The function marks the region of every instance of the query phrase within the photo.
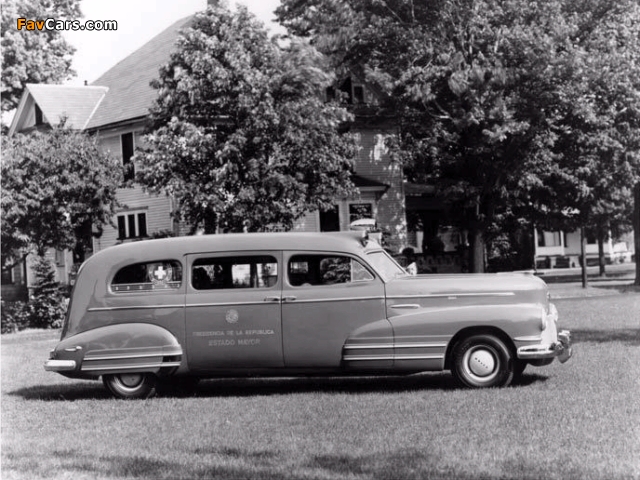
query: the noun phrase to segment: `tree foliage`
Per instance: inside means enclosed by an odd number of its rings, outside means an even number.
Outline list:
[[[72,56],[75,50],[64,38],[61,31],[53,30],[17,30],[17,18],[25,18],[31,20],[44,20],[51,18],[58,20],[73,20],[81,17],[79,0],[4,0],[1,7],[2,15],[1,25],[2,33],[2,67],[1,108],[4,113],[17,107],[26,83],[58,83],[70,78],[76,73],[71,69]]]
[[[33,293],[28,306],[29,316],[29,326],[33,328],[61,328],[66,310],[66,301],[59,284],[55,279],[55,270],[51,260],[44,256],[37,256],[33,268],[35,276],[35,282],[33,288]]]
[[[109,222],[114,211],[116,189],[122,177],[120,165],[99,149],[95,139],[62,127],[56,127],[50,131],[16,135],[9,138],[3,137],[2,153],[2,266],[3,270],[33,251],[42,257],[47,248],[72,249],[82,259],[84,251],[90,248],[91,236],[100,234],[103,225]]]
[[[428,2],[359,0],[341,2],[334,0],[283,0],[277,15],[293,34],[310,37],[316,46],[332,57],[337,68],[360,71],[369,82],[388,94],[386,107],[397,115],[400,134],[394,147],[410,181],[435,184],[449,203],[454,220],[471,231],[474,271],[481,271],[483,244],[519,217],[563,228],[628,211],[629,186],[638,176],[638,60],[638,5],[634,0],[573,2],[569,1],[529,2],[525,0],[441,0]],[[581,211],[580,219],[566,214]]]
[[[152,192],[165,192],[176,198],[178,214],[195,228],[202,227],[211,233],[217,227],[225,231],[260,231],[292,228],[293,222],[308,211],[330,208],[334,199],[354,193],[350,177],[355,151],[354,138],[338,133],[341,123],[347,119],[347,113],[337,106],[324,103],[319,95],[332,78],[318,53],[305,42],[292,42],[283,49],[268,38],[265,28],[242,6],[233,12],[222,4],[197,15],[189,29],[184,32],[169,63],[161,69],[158,84],[159,96],[151,112],[151,126],[145,142],[146,147],[135,159],[139,167],[138,180]]]

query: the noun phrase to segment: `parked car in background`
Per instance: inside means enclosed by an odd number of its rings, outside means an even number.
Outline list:
[[[341,375],[411,374],[416,372],[450,370],[462,386],[477,388],[507,386],[529,365],[545,366],[557,358],[564,363],[572,354],[569,332],[557,330],[558,315],[543,281],[527,274],[447,275],[411,276],[364,232],[337,233],[278,233],[211,235],[144,241],[107,248],[88,259],[80,268],[59,344],[52,350],[44,368],[72,378],[101,379],[114,395],[121,398],[147,398],[159,386],[195,383],[199,378],[244,376]]]

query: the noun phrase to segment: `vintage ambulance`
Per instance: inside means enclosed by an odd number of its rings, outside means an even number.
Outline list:
[[[557,357],[563,363],[572,355],[569,331],[557,330],[558,315],[543,281],[529,274],[446,275],[411,276],[364,232],[339,233],[276,233],[209,235],[135,242],[109,248],[87,259],[79,271],[59,343],[51,352],[44,369],[73,378],[101,379],[114,395],[121,398],[146,398],[159,387],[195,383],[199,378],[244,376],[343,375],[407,374],[449,369],[462,385],[475,388],[507,386],[529,365],[546,366]]]

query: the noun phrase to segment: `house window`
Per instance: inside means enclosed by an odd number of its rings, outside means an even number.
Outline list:
[[[14,284],[13,273],[13,268],[5,270],[2,270],[1,275],[1,284],[4,285]]]
[[[320,232],[339,231],[340,229],[339,212],[339,208],[340,207],[336,206],[332,209],[327,211],[320,211]]]
[[[147,237],[146,213],[142,212],[134,212],[132,213],[121,214],[117,216],[118,234],[118,239],[121,240],[133,238],[142,238]]]
[[[55,250],[55,261],[56,265],[60,267],[65,265],[65,251],[63,250]]]
[[[44,122],[43,117],[43,113],[39,106],[36,104],[34,105],[35,117],[35,124],[36,126],[41,125],[43,125]]]
[[[541,229],[537,229],[537,239],[538,247],[546,247],[561,246],[561,232],[557,231],[551,232],[544,231]]]
[[[135,178],[135,170],[134,165],[131,159],[134,153],[134,142],[133,133],[129,132],[122,135],[121,134],[122,155],[124,170],[124,177],[125,181],[132,180]]]
[[[365,218],[373,218],[373,205],[370,203],[350,203],[349,206],[349,223]]]
[[[356,104],[360,104],[364,103],[364,87],[360,85],[354,85],[353,88],[353,103]]]

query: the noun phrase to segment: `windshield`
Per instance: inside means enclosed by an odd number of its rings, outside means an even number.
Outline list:
[[[367,258],[370,264],[378,273],[383,279],[386,282],[396,277],[409,275],[392,257],[391,257],[384,251],[376,251],[368,254]]]

